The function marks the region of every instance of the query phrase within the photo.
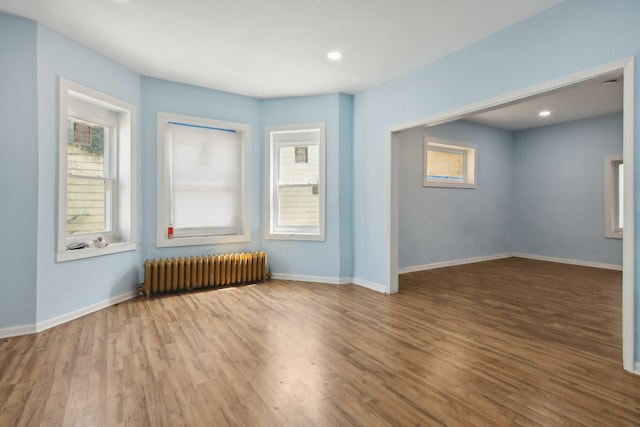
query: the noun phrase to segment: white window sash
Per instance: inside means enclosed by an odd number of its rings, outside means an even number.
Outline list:
[[[308,125],[273,127],[266,129],[267,152],[266,161],[266,196],[269,201],[265,206],[265,238],[270,239],[324,240],[324,199],[325,195],[324,160],[324,124],[313,124]],[[289,201],[294,200],[299,197],[305,197],[303,192],[300,196],[293,192],[283,196],[288,190],[307,187],[311,189],[317,188],[317,194],[313,194],[312,203],[317,203],[317,207],[304,204],[311,201],[300,199],[301,205],[301,211],[295,212],[295,202],[285,205],[284,197],[293,197]],[[285,166],[281,164],[284,149],[294,149],[298,147],[309,147],[307,161],[304,165],[295,163],[290,157],[290,153],[287,154],[287,170],[282,170]],[[317,156],[317,162],[313,160],[311,147],[316,147],[313,156]],[[311,170],[304,170],[306,163],[311,163]],[[294,209],[286,213],[282,211],[288,208]],[[314,224],[305,224],[305,222],[318,222]],[[298,219],[301,224],[294,224]],[[288,215],[285,221],[284,215]]]

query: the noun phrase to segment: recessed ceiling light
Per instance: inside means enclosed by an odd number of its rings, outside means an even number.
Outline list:
[[[547,117],[551,115],[551,112],[547,110],[542,110],[544,111],[540,111],[539,114],[540,117]]]
[[[338,60],[340,59],[342,55],[340,52],[336,51],[332,51],[327,54],[327,58],[331,60]]]

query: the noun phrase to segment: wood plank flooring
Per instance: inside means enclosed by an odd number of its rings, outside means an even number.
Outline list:
[[[495,261],[401,275],[399,295],[384,295],[352,285],[338,286],[276,280],[265,284],[128,301],[35,335],[0,340],[0,426],[399,426],[567,426],[640,426],[640,378],[623,372],[621,361],[621,272],[511,258]]]

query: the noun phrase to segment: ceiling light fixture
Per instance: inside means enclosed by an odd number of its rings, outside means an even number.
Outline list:
[[[336,51],[332,51],[327,54],[327,58],[331,60],[339,60],[342,56],[342,54],[340,52]]]
[[[542,110],[544,111],[540,111],[539,114],[540,117],[547,117],[551,115],[551,112],[547,110]]]

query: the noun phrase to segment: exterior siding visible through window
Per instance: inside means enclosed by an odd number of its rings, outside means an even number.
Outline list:
[[[112,132],[110,128],[93,123],[84,122],[78,119],[69,118],[69,138],[67,150],[67,169],[68,173],[67,186],[67,235],[93,233],[103,233],[111,231],[112,205],[112,192],[111,167],[107,153],[111,145],[109,139]],[[77,135],[79,130],[84,130],[86,135]]]
[[[278,195],[279,204],[278,209],[278,226],[283,227],[308,226],[319,226],[319,196],[318,192],[319,150],[318,145],[312,145],[303,147],[287,146],[279,148],[279,164]],[[295,152],[297,148],[304,148],[307,155],[305,161],[297,161]]]

